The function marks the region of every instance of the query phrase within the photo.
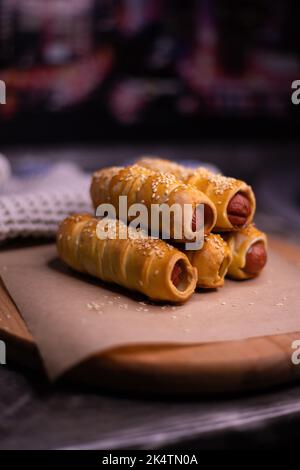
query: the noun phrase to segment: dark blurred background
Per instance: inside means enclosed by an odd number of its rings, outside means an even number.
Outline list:
[[[143,153],[157,154],[180,160],[207,161],[229,174],[243,178],[253,184],[258,195],[260,213],[264,214],[262,223],[279,231],[288,227],[291,232],[300,230],[299,148],[300,108],[291,102],[291,83],[300,78],[300,31],[298,18],[299,2],[293,0],[104,0],[0,0],[0,77],[7,85],[7,103],[0,106],[0,150],[10,158],[15,171],[20,172],[26,162],[40,167],[51,160],[72,159],[88,170],[105,165],[125,162]]]

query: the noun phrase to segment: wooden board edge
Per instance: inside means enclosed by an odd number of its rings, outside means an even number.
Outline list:
[[[96,385],[103,389],[155,396],[208,396],[265,389],[278,385],[290,383],[300,379],[300,366],[292,364],[292,342],[300,338],[300,333],[295,333],[265,337],[250,338],[243,340],[181,346],[151,345],[124,347],[93,356],[87,359],[66,374],[68,380],[84,383],[91,386]]]

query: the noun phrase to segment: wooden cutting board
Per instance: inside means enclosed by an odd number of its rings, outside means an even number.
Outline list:
[[[236,393],[265,388],[294,381],[300,378],[300,365],[292,365],[291,356],[293,351],[291,347],[292,342],[300,339],[300,332],[254,338],[238,341],[228,341],[187,346],[160,346],[122,347],[104,354],[94,355],[67,373],[63,380],[84,384],[106,390],[117,392],[121,391],[152,396],[157,395],[180,396],[195,396],[230,393]],[[34,369],[44,375],[43,366],[36,345],[13,301],[2,283],[0,289],[0,338],[7,343],[7,364],[17,364],[22,367]],[[289,260],[300,265],[300,248],[277,240],[271,240],[271,247]]]

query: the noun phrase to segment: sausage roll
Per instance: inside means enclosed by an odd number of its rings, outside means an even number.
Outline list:
[[[204,205],[204,229],[205,233],[209,233],[215,225],[217,215],[215,206],[205,194],[192,186],[185,184],[177,179],[174,175],[151,170],[137,165],[133,165],[122,169],[115,168],[102,169],[95,173],[92,180],[91,189],[91,196],[95,208],[104,203],[111,203],[114,207],[116,211],[116,216],[118,219],[120,215],[119,206],[119,196],[127,196],[127,204],[128,208],[137,203],[143,204],[147,208],[148,222],[150,228],[155,229],[161,234],[163,231],[163,222],[162,217],[151,217],[151,208],[152,204],[164,204],[170,207],[175,203],[183,210],[185,205],[190,205],[192,209],[191,213],[182,222],[182,217],[178,217],[176,212],[172,212],[169,235],[171,239],[179,242],[194,241],[197,237],[196,223],[197,213],[201,214],[201,209],[200,204]],[[129,222],[136,217],[127,216]],[[176,236],[178,233],[182,235],[182,238]]]
[[[214,204],[217,211],[217,221],[213,231],[219,232],[238,230],[252,222],[255,213],[256,205],[255,197],[251,187],[244,182],[236,179],[213,173],[202,167],[193,170],[163,159],[146,157],[137,161],[138,164],[157,171],[161,169],[177,175],[176,177],[187,184],[192,185],[207,195]]]
[[[252,224],[238,232],[229,233],[224,235],[225,239],[228,243],[232,254],[232,261],[228,270],[228,277],[239,280],[247,279],[255,277],[259,274],[264,267],[267,261],[267,238],[266,234],[257,229],[253,224]]]
[[[132,290],[141,292],[150,298],[157,301],[180,302],[186,301],[193,293],[196,285],[197,277],[196,269],[192,267],[186,255],[163,241],[158,239],[149,238],[145,232],[131,229],[121,221],[107,219],[99,220],[87,214],[68,216],[60,225],[57,236],[57,247],[60,258],[68,265],[77,271],[89,274],[107,282],[114,283]],[[99,223],[101,227],[101,237],[99,233]]]
[[[224,279],[232,259],[231,251],[228,245],[219,234],[210,234],[205,237],[204,244],[201,250],[193,251],[185,251],[191,263],[197,270],[197,274],[198,278],[197,283],[197,287],[206,288],[216,288],[224,286]]]

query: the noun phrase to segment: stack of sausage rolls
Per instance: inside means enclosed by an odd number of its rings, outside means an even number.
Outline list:
[[[80,214],[69,216],[59,226],[57,237],[58,253],[62,260],[75,270],[95,276],[103,281],[113,283],[144,294],[152,300],[179,303],[186,301],[193,293],[197,287],[204,289],[213,289],[222,287],[226,276],[236,280],[243,280],[257,277],[267,262],[267,236],[255,227],[253,222],[256,206],[255,196],[250,186],[239,180],[212,173],[204,168],[190,169],[167,160],[145,156],[129,167],[112,167],[99,170],[93,176],[91,186],[91,197],[95,209],[102,204],[111,204],[115,209],[116,219],[103,218],[101,230],[105,233],[113,233],[114,236],[99,236],[99,219],[88,214]],[[152,204],[181,205],[189,204],[192,209],[191,213],[181,221],[184,227],[182,233],[190,235],[187,240],[183,235],[181,239],[175,237],[175,220],[171,220],[170,238],[167,242],[158,238],[153,238],[142,228],[133,231],[129,224],[133,218],[127,214],[127,220],[119,220],[120,213],[119,206],[120,196],[127,196],[127,205],[141,203],[148,209],[148,228],[154,224],[150,209]],[[186,250],[184,243],[197,235],[197,211],[200,204],[203,209],[203,226],[205,235],[203,246],[197,250]],[[156,228],[160,235],[163,231],[161,218]]]

